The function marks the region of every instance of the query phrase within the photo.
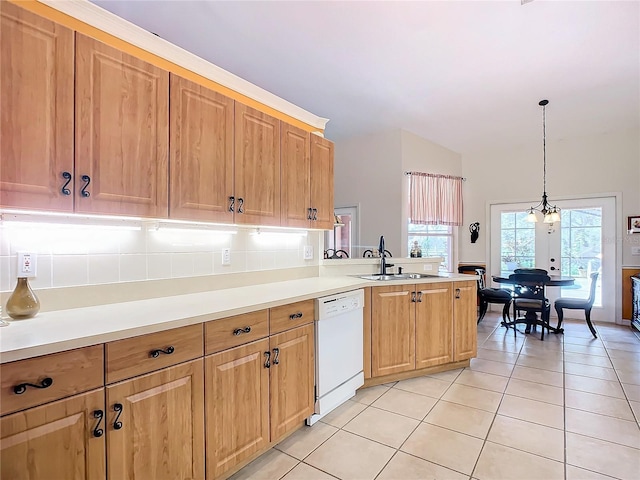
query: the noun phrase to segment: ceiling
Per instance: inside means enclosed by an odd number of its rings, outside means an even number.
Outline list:
[[[515,147],[541,141],[542,111],[537,102],[547,97],[547,136],[549,140],[640,128],[640,1],[533,1],[522,6],[519,0],[487,1],[360,2],[350,1],[132,1],[92,0],[96,4],[229,71],[317,115],[331,119],[324,134],[332,140],[402,128],[459,153],[495,147]]]

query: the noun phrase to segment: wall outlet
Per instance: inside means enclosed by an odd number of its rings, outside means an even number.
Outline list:
[[[36,254],[28,252],[17,252],[17,259],[18,263],[17,268],[17,278],[36,277],[37,258]]]
[[[426,271],[432,271],[433,269],[433,265],[431,263],[427,263],[423,265],[423,270]]]
[[[223,249],[222,250],[222,265],[225,266],[231,265],[231,255],[230,248],[225,248]]]
[[[636,255],[640,255],[640,246],[636,247],[631,247],[631,254],[635,256]]]
[[[313,246],[307,245],[305,245],[304,248],[303,258],[306,260],[312,260],[313,258]]]

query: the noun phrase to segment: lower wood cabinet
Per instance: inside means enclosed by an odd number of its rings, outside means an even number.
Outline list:
[[[106,473],[105,442],[104,388],[95,390],[5,416],[0,419],[1,440],[0,445],[0,478],[16,480],[48,480],[55,479],[94,480],[105,479]]]
[[[205,357],[205,378],[207,453],[207,479],[215,479],[301,425],[304,420],[314,412],[314,324],[308,324],[241,346]]]
[[[107,421],[107,438],[108,478],[112,480],[135,479],[204,479],[204,415],[203,362],[201,358],[190,362],[181,364],[106,387]]]
[[[412,285],[389,285],[371,288],[371,336],[370,357],[372,378],[465,360],[476,356],[477,338],[475,317],[476,301],[476,281],[463,282],[449,282],[427,283]]]

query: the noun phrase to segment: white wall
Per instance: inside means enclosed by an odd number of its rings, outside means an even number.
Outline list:
[[[380,235],[385,235],[386,249],[398,256],[401,248],[401,226],[402,222],[401,201],[402,190],[401,139],[401,132],[397,130],[378,134],[352,138],[345,141],[336,141],[334,158],[335,184],[335,207],[359,206],[360,242],[363,248],[377,248]]]
[[[622,245],[622,265],[640,265],[640,257],[631,255],[631,245],[640,245],[640,235],[626,235],[627,216],[640,214],[640,138],[638,130],[547,142],[547,191],[551,201],[555,198],[618,192],[622,194],[621,218],[619,218],[619,233]],[[462,174],[469,179],[464,185],[464,225],[477,221],[481,223],[480,237],[477,243],[471,244],[468,235],[462,234],[459,241],[460,261],[473,262],[486,260],[488,234],[491,228],[487,223],[487,206],[491,203],[539,202],[542,194],[542,144],[506,150],[494,150],[462,154]]]
[[[403,171],[418,171],[441,174],[460,175],[462,170],[460,154],[440,146],[407,131],[397,130],[335,142],[335,203],[336,207],[360,205],[360,217],[361,243],[369,248],[377,246],[380,235],[385,235],[387,249],[397,256],[407,256],[406,237],[406,228],[408,189],[408,177],[404,176]]]

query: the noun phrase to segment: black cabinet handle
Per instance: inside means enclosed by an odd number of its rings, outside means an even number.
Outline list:
[[[173,346],[170,346],[165,349],[167,350],[158,349],[152,350],[150,353],[150,357],[155,358],[156,358],[162,353],[168,355],[174,353],[175,349]]]
[[[60,192],[64,195],[71,195],[71,191],[67,187],[69,184],[72,178],[72,176],[70,172],[65,171],[62,174],[63,179],[67,180],[66,181],[62,187]]]
[[[411,295],[411,302],[416,302],[416,296],[415,292],[412,292]]]
[[[113,424],[113,429],[117,430],[121,429],[123,425],[121,421],[119,421],[119,419],[122,413],[123,409],[123,405],[119,403],[115,403],[113,407],[113,410],[118,413]]]
[[[92,432],[94,437],[100,437],[104,434],[104,430],[100,428],[99,428],[101,423],[104,416],[104,412],[101,410],[94,410],[93,415],[94,418],[98,420],[96,425]]]
[[[423,292],[422,291],[418,292],[417,301],[417,302],[421,303],[422,301]]]
[[[279,348],[274,348],[273,350],[274,356],[273,363],[274,365],[278,365],[279,363]]]
[[[289,317],[292,320],[299,319],[303,317],[303,313],[301,312],[296,312],[298,313],[290,314]]]
[[[461,291],[460,288],[456,288],[455,291],[455,298],[458,299],[459,299],[461,295]]]
[[[234,196],[230,196],[229,199],[229,206],[228,211],[230,212],[234,212],[235,202],[235,198]]]
[[[87,175],[82,175],[81,179],[85,182],[85,184],[82,188],[81,191],[81,195],[84,197],[88,197],[90,196],[90,192],[86,191],[86,190],[89,185],[91,181],[90,177]]]
[[[233,335],[237,336],[242,334],[245,333],[249,333],[251,332],[251,328],[252,327],[248,326],[244,328],[237,328],[233,331]]]
[[[244,199],[240,197],[238,199],[238,213],[243,214],[244,212],[243,206],[244,202]]]
[[[266,352],[264,352],[264,354],[266,358],[264,365],[265,368],[270,368],[271,365],[270,360],[271,353],[268,351]]]
[[[317,216],[318,210],[315,208],[313,208],[313,216],[312,220],[315,221],[317,221]]]
[[[40,389],[44,389],[50,387],[53,383],[53,379],[49,377],[45,377],[40,383],[41,384],[24,383],[14,386],[13,390],[15,394],[19,395],[25,393],[28,387]]]
[[[307,218],[308,220],[312,220],[313,218],[312,214],[313,210],[312,208],[308,208],[308,213]]]

